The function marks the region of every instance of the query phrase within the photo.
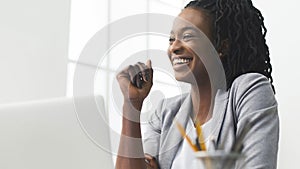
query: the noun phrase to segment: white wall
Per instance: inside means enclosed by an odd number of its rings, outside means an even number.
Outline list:
[[[265,18],[265,23],[268,29],[267,42],[270,48],[271,57],[271,61],[273,65],[273,74],[275,87],[277,91],[276,95],[279,106],[279,114],[281,122],[279,158],[279,169],[286,169],[299,168],[300,146],[299,147],[300,133],[300,125],[299,121],[300,117],[299,105],[300,85],[300,76],[299,65],[300,61],[299,46],[300,33],[299,12],[300,1],[294,0],[287,0],[283,1],[273,0],[253,0],[254,4],[261,10]]]
[[[0,89],[0,104],[11,102],[61,96],[65,95],[66,89],[66,70],[69,28],[69,16],[70,0],[8,0],[0,0]]]

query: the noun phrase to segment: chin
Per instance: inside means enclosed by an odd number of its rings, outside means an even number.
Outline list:
[[[175,72],[175,79],[178,81],[187,83],[194,84],[196,82],[196,78],[195,77],[191,72],[185,73],[179,73]]]

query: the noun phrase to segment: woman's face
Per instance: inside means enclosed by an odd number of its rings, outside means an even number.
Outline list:
[[[168,50],[168,55],[173,67],[175,73],[175,77],[177,80],[187,82],[192,84],[196,83],[199,85],[209,82],[209,79],[205,67],[200,58],[196,53],[203,55],[207,41],[211,41],[212,37],[212,25],[211,21],[207,15],[203,12],[198,9],[191,8],[187,8],[182,11],[174,22],[172,30],[170,34],[170,44]]]

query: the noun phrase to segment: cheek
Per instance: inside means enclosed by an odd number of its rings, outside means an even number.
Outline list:
[[[204,65],[202,61],[199,56],[195,53],[193,51],[193,58],[192,67],[193,71],[198,72],[198,73],[203,71],[204,68],[205,70]]]

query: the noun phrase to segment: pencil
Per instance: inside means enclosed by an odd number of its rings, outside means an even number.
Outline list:
[[[202,129],[202,128],[199,122],[196,122],[196,130],[198,138],[198,140],[200,147],[202,151],[206,151],[206,147],[203,134]]]
[[[182,137],[186,139],[187,142],[194,151],[197,152],[198,151],[198,147],[197,149],[196,145],[193,144],[191,140],[187,135],[185,131],[185,130],[180,123],[176,121],[176,125],[179,130],[180,134],[181,132]]]

